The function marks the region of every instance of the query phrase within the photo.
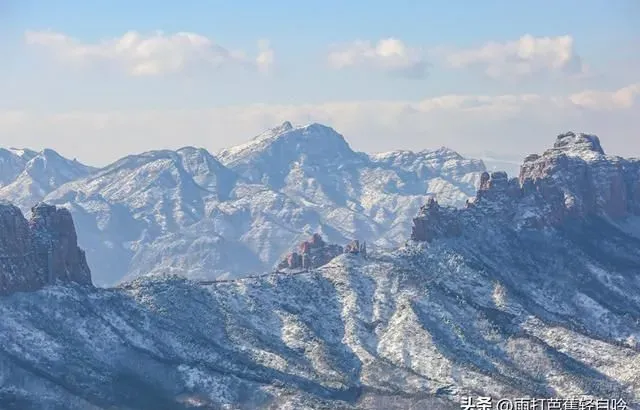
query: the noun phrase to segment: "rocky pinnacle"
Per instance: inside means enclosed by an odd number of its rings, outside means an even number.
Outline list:
[[[3,201],[0,205],[0,294],[8,294],[16,292],[37,290],[49,284],[71,282],[88,285],[92,284],[90,271],[83,251],[78,247],[76,233],[72,217],[68,210],[41,203],[32,208],[32,217],[28,221],[16,206]]]

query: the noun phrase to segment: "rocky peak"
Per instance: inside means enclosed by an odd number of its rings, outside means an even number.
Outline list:
[[[329,175],[333,175],[341,167],[351,164],[362,164],[368,162],[368,157],[364,154],[353,151],[344,137],[332,128],[316,123],[294,127],[289,123],[284,123],[257,136],[250,141],[221,151],[218,155],[220,162],[250,182],[268,185],[270,188],[278,190],[284,187],[290,174],[301,172],[312,175],[321,169],[332,170]]]
[[[555,143],[553,149],[560,151],[588,151],[597,153],[601,155],[605,155],[605,153],[601,146],[599,138],[594,135],[579,133],[577,134],[571,131],[566,133],[558,135]]]
[[[460,222],[457,218],[456,209],[447,207],[441,207],[434,198],[429,198],[426,204],[421,207],[418,216],[413,219],[413,223],[411,239],[415,241],[426,242],[430,242],[437,238],[442,238],[458,236],[461,230]]]
[[[366,246],[366,242],[360,243],[360,240],[354,240],[347,244],[344,248],[339,245],[326,243],[320,234],[315,233],[308,240],[304,241],[298,246],[298,250],[288,254],[286,258],[278,264],[277,269],[312,269],[317,268],[326,264],[336,257],[344,253],[361,255],[366,258],[367,253]]]
[[[414,220],[412,240],[429,242],[434,239],[459,235],[466,231],[465,226],[477,225],[489,220],[512,227],[530,227],[559,226],[569,219],[579,219],[591,216],[603,216],[614,220],[640,214],[640,161],[605,155],[598,136],[568,132],[557,137],[553,147],[541,155],[533,154],[526,157],[522,165],[519,178],[509,178],[505,172],[482,173],[476,199],[468,203],[467,208],[459,210],[442,209],[432,200],[422,207],[418,216]]]
[[[7,294],[22,291],[32,291],[57,281],[78,283],[91,285],[91,274],[83,251],[78,247],[75,227],[70,213],[66,209],[44,204],[39,204],[32,208],[32,218],[27,222],[19,208],[4,201],[0,206],[0,294]]]
[[[366,242],[362,242],[362,243],[358,240],[357,239],[350,242],[345,246],[344,251],[345,254],[351,254],[360,255],[364,257],[365,258],[367,257],[367,253]]]
[[[288,121],[284,121],[279,127],[275,127],[281,132],[284,132],[289,131],[293,129],[292,123]]]

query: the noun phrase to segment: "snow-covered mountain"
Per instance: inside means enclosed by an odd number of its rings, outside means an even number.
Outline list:
[[[599,400],[615,400],[618,409],[640,409],[640,161],[605,155],[596,136],[569,133],[559,136],[550,151],[526,158],[519,178],[510,179],[503,173],[483,174],[477,196],[463,209],[452,209],[428,200],[413,222],[412,240],[395,252],[369,251],[366,260],[357,254],[342,254],[318,269],[298,274],[274,274],[203,285],[175,277],[146,277],[110,290],[72,283],[0,298],[0,403],[8,408],[255,409],[460,409],[462,397],[488,396],[497,399],[541,398],[582,400],[582,408],[597,408]]]
[[[49,150],[34,157],[15,180],[0,190],[0,197],[17,203],[25,213],[32,204],[43,198],[46,202],[68,208],[76,221],[80,246],[85,248],[96,284],[111,284],[145,274],[174,273],[197,279],[238,276],[270,271],[293,246],[313,233],[320,233],[329,241],[344,244],[359,237],[378,247],[394,247],[402,243],[410,232],[411,220],[429,195],[435,195],[441,202],[461,206],[473,193],[485,168],[481,161],[466,159],[447,149],[414,153],[401,151],[371,156],[353,151],[343,137],[331,128],[318,124],[295,127],[286,122],[242,145],[224,150],[216,158],[205,150],[189,147],[174,151],[154,151],[126,157],[100,170],[91,170],[74,162],[60,159],[57,175],[41,164],[54,165],[54,153]]]
[[[8,150],[0,149],[0,198],[10,201],[20,207],[24,212],[40,201],[48,194],[66,183],[86,176],[96,169],[82,164],[75,160],[66,159],[51,149],[46,149],[40,152],[36,152],[25,149],[12,149]]]
[[[4,186],[14,181],[24,170],[28,161],[37,155],[37,153],[31,150],[11,148],[10,149],[0,148],[0,187]]]

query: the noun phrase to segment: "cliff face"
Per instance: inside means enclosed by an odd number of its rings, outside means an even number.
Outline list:
[[[553,227],[560,227],[568,222],[590,217],[600,217],[615,221],[640,214],[640,160],[607,155],[602,148],[598,136],[568,132],[557,137],[555,144],[541,155],[533,154],[526,157],[517,178],[509,178],[505,172],[484,173],[475,199],[467,203],[466,209],[458,210],[442,208],[434,201],[427,203],[414,220],[412,240],[429,242],[435,238],[458,236],[467,232],[469,228],[487,221],[504,222],[519,229]]]
[[[83,251],[78,247],[75,227],[70,213],[65,209],[40,203],[32,209],[32,217],[28,222],[17,207],[7,202],[0,202],[0,295],[23,291],[31,291],[59,281],[91,285],[91,274]]]
[[[312,235],[310,239],[301,243],[298,248],[298,252],[295,251],[287,255],[287,257],[278,264],[277,269],[314,269],[325,265],[335,258],[344,253],[349,254],[359,254],[366,258],[367,254],[366,245],[366,241],[361,244],[359,240],[354,240],[347,244],[344,248],[339,245],[326,243],[318,233]]]

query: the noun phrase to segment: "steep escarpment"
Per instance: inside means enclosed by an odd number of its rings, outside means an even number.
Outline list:
[[[468,201],[465,209],[442,208],[434,199],[425,204],[414,222],[412,240],[429,242],[438,237],[451,237],[477,233],[479,225],[496,224],[505,224],[516,229],[555,227],[565,227],[575,222],[603,218],[613,221],[622,221],[631,217],[640,216],[640,160],[606,155],[597,136],[570,132],[558,136],[553,147],[540,155],[533,154],[526,157],[517,178],[509,178],[505,172],[482,173],[478,194],[472,201]]]
[[[57,282],[75,282],[81,284],[91,284],[91,277],[84,253],[77,245],[77,239],[74,224],[70,213],[65,209],[43,204],[36,205],[32,210],[31,220],[26,220],[18,207],[4,201],[0,205],[0,295],[23,291],[32,291]]]

